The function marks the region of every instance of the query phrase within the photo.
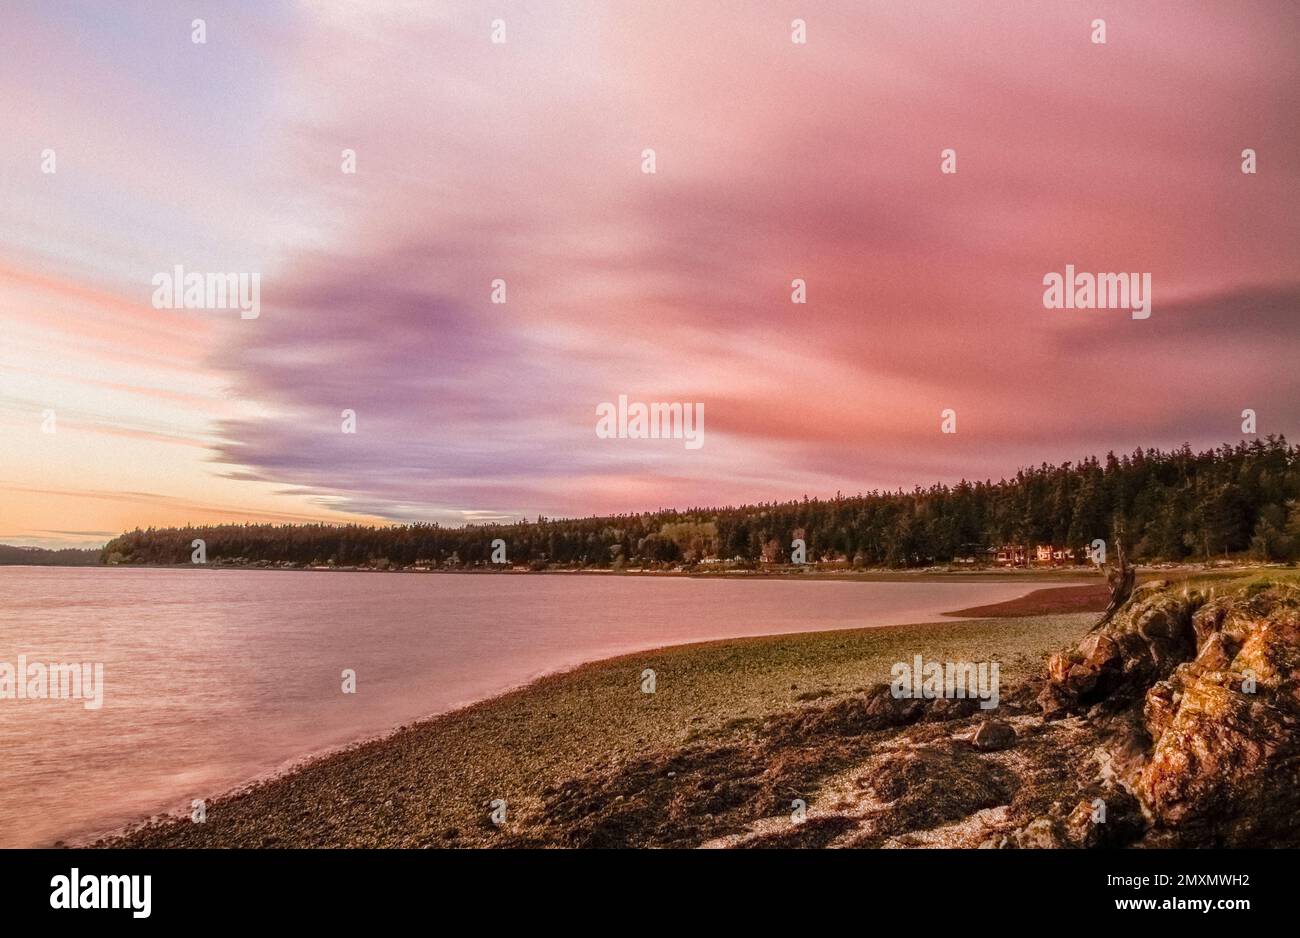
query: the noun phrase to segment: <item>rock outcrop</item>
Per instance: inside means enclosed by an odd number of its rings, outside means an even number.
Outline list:
[[[1162,582],[1137,591],[1129,602],[1101,629],[1089,634],[1076,648],[1054,654],[1048,661],[1047,682],[1038,698],[1047,719],[1085,711],[1096,705],[1109,712],[1123,709],[1142,697],[1153,684],[1169,676],[1176,666],[1196,656],[1193,616],[1205,600],[1198,593],[1171,590]]]
[[[1104,846],[1138,842],[1153,846],[1294,846],[1300,844],[1300,587],[1257,583],[1237,593],[1215,597],[1157,582],[1139,590],[1112,620],[1071,649],[1052,656],[1038,701],[1046,720],[1082,716],[1098,738],[1099,795],[1037,818],[1009,835],[1006,845]],[[1099,821],[1096,805],[1105,806]]]
[[[1300,836],[1300,644],[1300,590],[1273,587],[1240,602],[1218,601],[1199,609],[1194,622],[1199,647],[1194,659],[1178,666],[1168,678],[1155,684],[1147,693],[1142,717],[1153,744],[1150,759],[1137,780],[1136,791],[1158,826],[1178,831],[1181,842],[1230,846],[1295,844]]]

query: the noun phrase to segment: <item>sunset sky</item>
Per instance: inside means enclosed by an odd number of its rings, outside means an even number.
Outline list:
[[[1300,4],[1275,2],[679,2],[68,3],[50,0],[0,11],[0,543],[91,546],[134,526],[253,520],[469,521],[608,513],[810,496],[1013,474],[1018,467],[1146,446],[1209,445],[1242,439],[1241,410],[1256,410],[1259,434],[1300,435]],[[153,308],[151,278],[179,264],[190,270],[261,274],[261,315]],[[623,393],[635,400],[703,402],[706,442],[598,439],[595,407]],[[1082,271],[1150,272],[1153,311],[1044,309],[1042,277],[1070,264]],[[944,408],[957,411],[957,434],[939,432]],[[807,281],[807,304],[791,303],[792,279]],[[957,151],[957,173],[940,172],[942,149]],[[807,21],[807,44],[791,42],[793,19]],[[356,411],[357,433],[340,432],[342,410]],[[1244,148],[1257,151],[1258,172],[1241,172]],[[507,303],[490,302],[495,278],[507,281]],[[1089,40],[1095,18],[1106,19],[1106,44]],[[357,173],[341,172],[342,150],[356,151]],[[206,44],[192,42],[193,18],[206,20]],[[644,149],[655,149],[656,173],[642,172]],[[506,42],[492,43],[493,19],[504,20]]]

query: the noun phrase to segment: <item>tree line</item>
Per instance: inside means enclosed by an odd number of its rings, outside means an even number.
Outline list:
[[[48,549],[0,544],[0,565],[87,566],[101,564],[101,551],[97,549],[66,548],[62,549]]]
[[[1187,445],[1169,452],[1153,449],[1025,469],[1002,481],[973,481],[819,499],[650,512],[603,517],[447,527],[432,522],[383,526],[312,524],[253,524],[137,529],[111,540],[102,551],[104,563],[174,564],[191,562],[193,540],[203,539],[207,562],[343,566],[485,566],[504,557],[511,565],[607,568],[664,567],[724,562],[742,565],[789,561],[793,539],[802,538],[808,561],[836,561],[855,566],[914,567],[942,563],[1001,544],[1052,545],[1081,549],[1098,537],[1109,542],[1120,532],[1131,557],[1140,561],[1208,560],[1223,557],[1287,562],[1300,557],[1300,446],[1291,447],[1282,436],[1195,452]]]

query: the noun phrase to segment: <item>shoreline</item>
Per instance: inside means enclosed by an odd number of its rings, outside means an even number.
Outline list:
[[[491,709],[510,700],[524,704],[529,696],[542,693],[541,687],[591,669],[607,669],[627,661],[730,646],[831,639],[836,636],[855,636],[861,633],[900,635],[917,630],[976,626],[983,634],[1000,626],[1017,629],[1014,635],[991,635],[984,648],[996,659],[1002,652],[1015,653],[1024,636],[1018,632],[1021,620],[1086,618],[1105,607],[1100,593],[1096,593],[1096,604],[1086,613],[1084,605],[1064,610],[1053,596],[1080,590],[1105,590],[1101,583],[1083,587],[1065,586],[1034,590],[1006,603],[942,613],[946,621],[868,627],[805,633],[784,633],[672,645],[604,658],[532,677],[487,697],[397,725],[382,732],[289,759],[275,769],[221,790],[208,800],[213,805],[238,801],[257,789],[280,783],[311,768],[316,764],[368,746],[383,746],[397,735],[433,724],[448,725],[484,708]],[[111,829],[64,837],[57,845],[132,844],[140,839],[142,830],[176,817],[165,813],[136,819]],[[975,618],[952,619],[989,609],[1002,609],[1001,615],[982,614]],[[1040,658],[1056,648],[1049,643],[1036,651]],[[807,699],[820,699],[820,694]]]
[[[151,797],[142,797],[126,809],[49,831],[46,839],[29,842],[38,846],[60,846],[84,844],[118,836],[151,818],[174,812],[188,814],[191,799],[219,800],[258,784],[292,773],[311,762],[358,745],[387,738],[406,726],[439,718],[525,688],[539,681],[579,667],[629,655],[652,654],[679,647],[680,638],[646,635],[653,645],[591,650],[591,657],[576,655],[541,668],[511,675],[511,681],[483,689],[483,695],[470,694],[438,701],[436,707],[391,715],[391,721],[374,721],[357,735],[341,733],[317,746],[290,744],[281,749],[282,757],[260,760],[251,773],[203,771],[208,763],[195,762],[195,784],[187,790],[164,786]],[[965,591],[956,586],[924,586],[925,595],[936,594],[928,608],[908,613],[896,610],[894,615],[858,615],[844,622],[848,629],[823,625],[817,632],[855,631],[861,628],[879,629],[941,621],[946,609],[979,599],[981,593],[989,599],[1015,596],[1028,590],[1023,580],[999,577],[975,580],[960,578],[930,580],[939,583],[967,583]],[[772,623],[775,627],[760,636],[725,630],[690,638],[687,645],[752,638],[778,638],[802,633],[795,624]],[[223,754],[238,759],[240,750],[236,745],[213,754],[217,766]],[[809,601],[816,604],[816,588],[807,587]],[[902,583],[919,581],[900,577],[890,581]],[[963,596],[945,596],[945,590],[955,590]],[[199,776],[210,776],[214,784],[208,785]],[[837,578],[818,582],[851,582]],[[1080,583],[1079,577],[1064,582]],[[837,589],[866,588],[843,586]]]
[[[829,581],[900,582],[978,578],[996,578],[1011,582],[1024,579],[1074,579],[1099,576],[1096,567],[1085,566],[1030,568],[1004,568],[988,567],[973,569],[933,567],[890,570],[814,569],[811,564],[804,567],[785,566],[753,570],[733,569],[717,570],[678,570],[579,568],[562,568],[535,570],[519,567],[496,569],[488,567],[440,568],[395,567],[383,568],[354,566],[331,567],[277,566],[268,562],[240,564],[212,562],[205,564],[114,564],[84,565],[78,569],[261,571],[312,573],[358,573],[373,574],[508,576],[570,576],[767,580],[771,579]],[[1193,568],[1180,567],[1172,572],[1193,572]],[[1,565],[10,566],[45,567],[54,565]]]
[[[726,639],[669,646],[592,661],[537,678],[493,696],[328,751],[306,755],[269,774],[227,790],[207,801],[208,821],[200,826],[179,815],[155,815],[105,834],[75,841],[82,846],[492,846],[502,831],[484,820],[497,796],[527,814],[543,781],[558,784],[606,765],[698,739],[723,737],[777,712],[850,695],[888,678],[888,663],[920,653],[957,660],[993,659],[1002,662],[1004,679],[1021,680],[1037,669],[1046,653],[1081,633],[1092,613],[1037,615],[1027,608],[1020,615]],[[643,694],[640,683],[646,668],[656,671],[656,693]],[[320,816],[323,828],[303,820]]]
[[[1110,598],[1109,587],[1103,581],[1084,585],[1052,587],[1034,590],[1027,594],[1004,602],[981,605],[943,613],[944,617],[959,618],[1007,618],[1024,616],[1062,614],[1074,612],[1100,612],[1105,610]]]
[[[1007,567],[990,566],[964,567],[944,565],[912,568],[844,568],[819,565],[767,565],[753,569],[664,569],[552,568],[536,570],[523,567],[493,568],[489,566],[444,568],[424,567],[371,567],[277,566],[270,562],[228,563],[217,561],[204,564],[143,564],[121,563],[66,566],[47,564],[0,564],[0,570],[9,567],[36,569],[78,570],[103,569],[146,570],[267,571],[271,572],[502,576],[569,576],[760,580],[805,580],[819,582],[903,582],[984,579],[1015,582],[1104,579],[1102,572],[1094,565]],[[1294,564],[1214,561],[1209,563],[1143,563],[1138,565],[1138,580],[1169,579],[1235,577],[1272,569],[1294,569]]]

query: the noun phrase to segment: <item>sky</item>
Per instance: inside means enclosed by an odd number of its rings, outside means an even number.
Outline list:
[[[1209,446],[1244,439],[1242,411],[1256,411],[1256,432],[1300,439],[1300,6],[1290,2],[813,2],[452,2],[47,3],[0,8],[0,543],[92,546],[135,526],[248,521],[477,522],[731,504],[1010,476],[1020,467],[1142,447]],[[1076,270],[1150,274],[1151,316],[1137,320],[1128,309],[1047,309],[1044,276]],[[705,441],[601,438],[596,408],[618,400],[703,404]],[[258,274],[261,311],[156,308],[154,276],[174,270]]]

